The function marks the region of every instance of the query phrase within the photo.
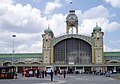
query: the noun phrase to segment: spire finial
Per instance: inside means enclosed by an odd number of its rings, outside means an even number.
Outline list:
[[[48,29],[50,29],[50,24],[48,24]]]
[[[48,22],[47,26],[49,30],[50,28],[50,26],[49,21],[47,16],[47,24]]]
[[[98,27],[98,23],[96,21],[96,27]]]

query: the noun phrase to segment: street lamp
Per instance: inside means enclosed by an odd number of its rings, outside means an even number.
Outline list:
[[[16,35],[12,35],[13,41],[13,45],[12,56],[12,65],[13,67],[13,63],[14,51],[15,53],[14,47],[15,39]]]

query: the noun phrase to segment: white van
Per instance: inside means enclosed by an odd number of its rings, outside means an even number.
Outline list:
[[[47,73],[50,73],[52,69],[53,73],[54,71],[54,67],[52,66],[46,66],[45,69]]]

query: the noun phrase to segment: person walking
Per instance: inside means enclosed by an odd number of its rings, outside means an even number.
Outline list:
[[[53,80],[53,73],[52,69],[50,73],[51,79],[52,82]]]
[[[64,69],[63,73],[65,79],[66,77],[66,71]]]
[[[31,71],[33,70],[29,71],[29,77],[33,77],[33,71]]]
[[[60,70],[57,70],[58,76],[60,79]]]
[[[15,78],[16,80],[18,75],[16,71],[15,73]]]
[[[39,75],[40,73],[38,69],[37,72],[36,77],[39,78]]]
[[[55,75],[57,75],[57,70],[54,71]]]
[[[40,69],[39,74],[40,79],[42,76],[42,71]]]
[[[47,71],[45,69],[45,77],[47,77]]]
[[[42,72],[42,78],[44,78],[44,69]]]

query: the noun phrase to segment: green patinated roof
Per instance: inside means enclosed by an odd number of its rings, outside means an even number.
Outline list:
[[[104,52],[104,56],[120,56],[120,52]]]
[[[14,56],[14,58],[42,58],[42,53],[15,53]],[[110,56],[120,56],[120,52],[104,52],[104,55],[105,57]],[[0,58],[7,58],[12,57],[12,54],[0,54]]]
[[[12,55],[17,58],[42,58],[42,53],[15,53],[14,55],[12,54],[0,54],[0,58],[2,58],[5,57],[3,58],[9,57],[13,56]]]
[[[99,25],[96,24],[96,27],[93,28],[94,33],[96,31],[101,31],[101,28],[97,26]]]
[[[53,31],[48,27],[48,29],[45,29],[44,33],[49,33],[47,34],[53,35]]]

